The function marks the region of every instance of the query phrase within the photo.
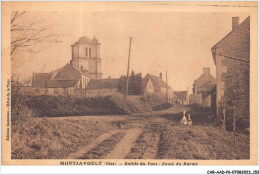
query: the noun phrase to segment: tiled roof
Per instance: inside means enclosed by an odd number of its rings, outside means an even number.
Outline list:
[[[216,65],[216,50],[217,48],[221,48],[223,53],[219,53],[221,54],[225,54],[225,52],[228,48],[230,54],[225,56],[236,57],[245,59],[249,59],[248,53],[250,40],[250,16],[248,16],[245,20],[234,29],[230,32],[216,44],[211,48],[213,57],[215,63]],[[243,35],[247,37],[247,39],[246,40],[245,37],[243,42],[236,42],[235,38],[236,39],[239,41],[243,36]],[[232,45],[230,45],[230,41],[231,41]],[[248,45],[247,43],[248,41]]]
[[[143,83],[144,81],[143,86],[145,87],[148,82],[149,78],[150,79],[154,87],[159,88],[166,88],[167,86],[166,82],[165,82],[159,77],[151,74],[147,74],[143,79]],[[171,88],[168,84],[168,88],[171,89]]]
[[[37,81],[47,80],[49,76],[49,73],[34,73],[34,80]]]
[[[87,90],[102,89],[108,89],[112,88],[110,89],[118,88],[118,79],[91,79],[88,84],[86,88]]]
[[[50,73],[34,73],[33,82],[32,86],[37,87],[45,87],[48,79],[50,75]]]
[[[81,72],[79,70],[68,64],[66,64],[66,65],[52,72],[51,73],[51,78],[48,80],[76,80],[81,78]]]
[[[72,66],[73,65],[67,64],[66,65],[53,71],[50,73],[35,73],[33,84],[34,87],[43,87],[56,88],[75,87],[81,79],[81,74],[86,75],[77,69]]]
[[[217,83],[216,82],[216,80],[210,73],[206,74],[204,73],[196,80],[195,81],[195,85],[198,87],[200,87],[204,85],[205,83],[210,82],[213,84]]]
[[[74,87],[78,84],[80,80],[51,80],[50,82],[49,80],[47,87],[50,88],[63,88]]]

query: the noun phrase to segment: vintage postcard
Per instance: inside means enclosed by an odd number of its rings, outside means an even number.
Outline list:
[[[1,72],[2,78],[1,87],[2,165],[155,165],[160,166],[193,165],[258,165],[258,159],[258,13],[258,2],[213,2],[2,2],[2,37]]]

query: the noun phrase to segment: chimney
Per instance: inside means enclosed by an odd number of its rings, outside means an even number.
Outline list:
[[[160,71],[160,79],[162,79],[162,73]]]
[[[210,74],[210,68],[208,68],[204,67],[203,70],[203,74]]]
[[[234,30],[239,24],[239,17],[232,17],[232,30]]]

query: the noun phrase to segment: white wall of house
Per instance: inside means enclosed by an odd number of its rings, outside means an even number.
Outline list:
[[[145,94],[153,93],[155,91],[152,83],[150,79],[149,79],[145,88],[144,91]]]

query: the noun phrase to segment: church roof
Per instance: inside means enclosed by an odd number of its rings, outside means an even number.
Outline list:
[[[98,40],[94,35],[94,38],[92,40],[89,38],[85,36],[82,37],[78,40],[79,41],[75,43],[80,44],[87,44],[92,43],[99,44]]]
[[[85,36],[81,37],[78,41],[78,43],[85,44],[86,43],[90,43],[93,41],[91,39]]]
[[[70,64],[66,64],[66,65],[53,71],[52,73],[51,71],[51,76],[49,80],[71,80],[80,79],[81,77],[81,72],[77,69],[71,65]]]
[[[81,76],[82,74],[86,76],[86,75],[75,68],[71,65],[70,64],[66,64],[66,65],[53,71],[50,73],[35,73],[34,75],[33,86],[36,87],[43,87],[56,88],[60,88],[75,87],[81,79]]]

